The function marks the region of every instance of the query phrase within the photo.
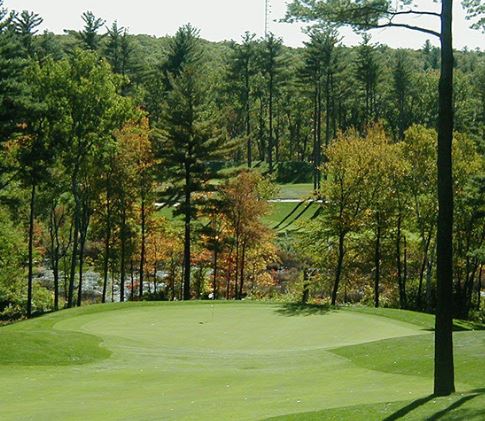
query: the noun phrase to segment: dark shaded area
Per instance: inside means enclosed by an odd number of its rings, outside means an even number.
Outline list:
[[[311,217],[310,220],[314,220],[315,219],[322,213],[323,209],[322,205],[321,207],[320,205]]]
[[[298,203],[297,204],[291,211],[288,215],[283,218],[283,220],[278,223],[273,229],[277,229],[291,217],[303,204],[304,202],[302,201]]]
[[[294,218],[283,227],[279,228],[282,230],[288,227],[298,220],[314,203],[315,202],[311,201],[304,207],[304,209],[299,212]],[[303,201],[302,203],[304,203]]]
[[[310,304],[292,303],[288,303],[280,306],[276,311],[276,313],[286,316],[298,316],[319,315],[323,315],[328,313],[334,311],[338,310],[338,308],[328,305]]]
[[[469,394],[462,397],[443,410],[437,412],[426,420],[435,421],[443,419],[450,420],[481,419],[485,419],[480,416],[485,415],[485,409],[479,410],[468,409],[453,413],[449,413],[459,408],[467,402],[485,393],[485,388],[472,390]],[[405,406],[384,419],[383,421],[393,421],[401,419],[414,410],[437,397],[434,395],[430,395],[423,398],[418,399]]]
[[[468,401],[472,400],[473,399],[478,396],[480,395],[478,394],[473,394],[475,395],[470,395],[462,397],[447,408],[443,410],[438,412],[429,418],[430,421],[438,420],[441,419],[452,411],[458,408]],[[462,419],[462,415],[456,414]],[[471,411],[474,412],[476,411]],[[484,411],[479,411],[482,412]]]
[[[408,414],[412,411],[421,406],[432,400],[434,397],[434,395],[430,395],[423,398],[418,399],[405,406],[394,413],[385,418],[383,421],[394,421],[400,419]]]
[[[468,321],[453,320],[453,331],[455,332],[470,331],[480,331],[485,330],[485,325],[479,323]],[[433,328],[425,329],[424,330],[432,332],[434,332],[434,326]]]

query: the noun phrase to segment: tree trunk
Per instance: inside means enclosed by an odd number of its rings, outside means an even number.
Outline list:
[[[238,286],[239,266],[239,255],[240,245],[239,234],[236,234],[236,247],[235,264],[235,268],[234,272],[235,276],[234,287],[234,299],[236,300],[240,299],[238,294],[239,290]]]
[[[251,137],[250,114],[250,91],[249,68],[249,63],[247,63],[245,73],[245,96],[246,94],[245,103],[246,130],[247,142],[247,163],[249,168],[253,167],[252,166],[252,146]]]
[[[84,255],[86,239],[87,232],[81,232],[81,235],[79,249],[79,278],[78,287],[77,306],[81,306],[82,302],[82,298],[83,276]]]
[[[404,247],[403,254],[404,254],[403,261],[403,291],[405,300],[406,308],[407,306],[407,298],[406,294],[407,276],[408,272],[407,255],[408,255],[407,248],[407,239],[405,235],[403,238],[403,249]]]
[[[307,304],[309,296],[309,274],[308,269],[305,268],[303,272],[303,287],[302,304]]]
[[[135,294],[134,277],[134,269],[133,260],[131,257],[130,262],[130,271],[131,289],[131,295],[130,300],[133,301],[134,301]]]
[[[125,293],[126,271],[126,205],[123,201],[122,205],[121,227],[120,240],[120,302],[125,302]]]
[[[245,267],[245,263],[246,245],[243,240],[241,257],[240,272],[239,295],[239,299],[242,299],[244,283]]]
[[[185,223],[184,246],[184,270],[183,293],[183,300],[190,300],[191,296],[190,292],[191,270],[191,200],[191,179],[190,168],[186,164],[185,184],[186,182],[185,191]]]
[[[313,183],[314,191],[318,190],[317,189],[317,146],[318,140],[317,141],[318,134],[317,136],[318,130],[318,119],[319,107],[318,103],[319,93],[318,94],[319,88],[319,83],[318,79],[315,83],[314,99],[313,122],[313,149],[312,154],[313,154],[312,158],[313,162]]]
[[[453,68],[454,64],[452,42],[452,0],[442,0],[441,27],[441,69],[439,85],[438,149],[437,159],[438,177],[438,198],[437,265],[437,301],[435,330],[434,394],[438,396],[445,396],[455,392],[454,375],[452,321],[453,293],[453,253],[452,249],[453,239],[453,186],[452,163],[453,111]]]
[[[416,306],[418,310],[422,310],[422,294],[424,275],[427,266],[429,250],[432,235],[432,231],[431,229],[424,245],[424,252],[419,275],[419,280],[418,291],[416,301]]]
[[[77,264],[79,240],[80,219],[80,215],[81,209],[80,200],[78,190],[77,179],[72,180],[72,190],[75,202],[75,206],[73,218],[74,226],[73,243],[70,270],[69,283],[68,294],[67,307],[72,308],[74,301],[74,287],[76,268]]]
[[[484,265],[480,264],[478,277],[477,284],[477,310],[480,311],[481,307],[481,294],[482,278],[482,274],[483,266]]]
[[[397,277],[399,292],[399,300],[401,309],[406,309],[406,299],[404,287],[403,277],[403,273],[401,257],[401,249],[402,233],[401,229],[402,221],[402,216],[403,215],[399,214],[397,222],[396,245],[396,257]]]
[[[29,319],[32,315],[32,303],[33,281],[33,243],[34,231],[35,209],[36,188],[36,184],[34,180],[32,180],[30,205],[29,228],[28,251],[28,277],[27,300],[27,316]]]
[[[317,100],[317,106],[318,110],[317,115],[317,137],[315,158],[316,182],[316,190],[319,190],[321,185],[321,172],[320,168],[321,164],[321,155],[322,141],[321,137],[322,127],[322,106],[321,89],[320,85],[318,89]]]
[[[110,253],[111,231],[111,193],[110,182],[108,179],[108,183],[106,193],[106,221],[105,244],[104,260],[103,269],[103,284],[102,303],[106,303],[106,295],[108,279],[109,265]]]
[[[374,290],[374,305],[377,309],[379,306],[379,298],[380,276],[380,272],[381,250],[381,224],[380,217],[378,214],[377,219],[376,235],[375,250],[375,262],[374,260],[375,267]]]
[[[216,242],[214,250],[214,258],[213,277],[213,286],[212,284],[213,299],[215,300],[217,296],[217,280],[218,260],[218,243]]]
[[[339,241],[338,256],[334,285],[332,293],[331,303],[334,307],[336,304],[338,289],[341,278],[341,276],[343,265],[345,250],[344,245],[345,237],[345,233],[341,232],[339,235]]]
[[[144,265],[145,261],[146,233],[146,225],[145,202],[145,198],[142,193],[141,206],[141,246],[140,259],[139,282],[139,299],[141,300],[143,296],[144,284]]]
[[[268,155],[269,173],[272,174],[273,172],[273,74],[274,73],[270,72],[269,89],[269,102],[268,106],[269,108],[268,113],[269,111],[269,128],[268,149]]]

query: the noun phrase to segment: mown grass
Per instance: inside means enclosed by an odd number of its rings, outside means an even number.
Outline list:
[[[483,397],[480,388],[485,382],[485,331],[463,330],[455,334],[458,394],[451,397],[426,401],[432,388],[432,315],[388,309],[339,308],[264,303],[192,302],[188,303],[129,303],[93,306],[61,312],[0,328],[0,403],[2,420],[32,419],[49,420],[89,419],[94,420],[129,419],[257,420],[277,416],[281,419],[381,420],[407,410],[405,419],[424,419],[437,413],[441,419],[479,419],[483,414]]]

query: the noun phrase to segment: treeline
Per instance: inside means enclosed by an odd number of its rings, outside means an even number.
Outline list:
[[[0,312],[2,317],[13,318],[82,304],[84,300],[99,301],[153,298],[164,299],[186,299],[209,295],[206,280],[209,266],[215,264],[211,293],[231,297],[242,297],[244,280],[251,280],[254,289],[257,276],[265,277],[266,259],[272,258],[270,235],[259,220],[267,212],[265,180],[258,174],[241,173],[232,181],[221,174],[217,165],[209,165],[211,160],[222,161],[229,159],[237,144],[227,133],[215,106],[210,83],[205,77],[204,52],[196,30],[189,25],[180,29],[168,43],[165,59],[158,71],[160,96],[155,119],[144,101],[150,89],[132,85],[125,72],[126,37],[113,27],[109,33],[110,39],[101,55],[102,37],[96,32],[104,23],[89,13],[84,14],[85,30],[72,34],[78,44],[63,54],[55,54],[55,43],[48,52],[44,37],[35,35],[42,18],[32,13],[10,14],[1,10],[0,53],[3,73],[0,87],[1,115],[1,175]],[[86,270],[92,268],[100,274],[101,294],[96,295]],[[175,207],[175,215],[181,217],[172,223],[160,216],[157,209],[166,206]],[[48,268],[52,271],[52,280],[38,277]],[[253,250],[261,247],[267,248],[261,255]]]
[[[437,189],[436,150],[436,130],[414,125],[405,131],[403,141],[394,142],[381,126],[373,126],[361,135],[355,130],[340,134],[337,139],[327,150],[327,162],[324,167],[325,179],[322,183],[322,194],[325,200],[318,217],[313,220],[299,241],[301,257],[306,263],[306,269],[319,268],[318,273],[313,272],[313,284],[305,286],[316,296],[331,297],[331,302],[365,302],[375,306],[384,305],[433,312],[436,304],[435,278],[436,252]],[[455,213],[454,236],[454,316],[467,319],[473,311],[480,310],[480,298],[485,246],[485,195],[484,180],[485,160],[482,152],[468,135],[456,134],[453,148]]]
[[[421,51],[395,50],[372,43],[368,35],[357,48],[344,47],[333,30],[311,29],[305,48],[289,49],[273,34],[261,40],[247,32],[240,42],[209,43],[198,38],[198,31],[187,24],[174,37],[160,38],[130,34],[115,22],[109,26],[90,12],[83,13],[84,29],[61,35],[37,32],[43,18],[31,12],[9,12],[0,6],[0,315],[12,317],[82,304],[83,300],[180,299],[207,296],[241,298],[246,294],[263,296],[279,282],[267,266],[283,259],[262,219],[268,211],[272,175],[287,176],[290,168],[301,182],[308,175],[323,203],[318,222],[305,228],[314,240],[310,261],[322,272],[332,270],[332,301],[337,301],[341,283],[358,292],[373,272],[376,305],[382,292],[397,279],[402,307],[432,307],[434,231],[436,213],[433,145],[428,144],[436,121],[439,50],[427,43]],[[479,162],[485,127],[485,56],[481,51],[457,51],[455,95],[456,129],[467,148],[462,167],[483,171]],[[472,174],[467,173],[462,201],[457,200],[458,233],[456,267],[460,272],[457,289],[468,315],[481,271],[481,214],[472,218],[465,212],[479,210],[479,189],[472,189]],[[360,170],[343,202],[338,197],[337,175]],[[100,274],[101,294],[95,296],[86,272],[90,267]],[[241,171],[237,176],[223,167],[261,167],[264,173]],[[52,283],[33,280],[47,268],[52,271]],[[174,208],[175,219],[169,221],[161,216],[167,208]],[[349,139],[368,137],[367,141],[354,144]],[[355,154],[337,150],[354,147]],[[397,187],[388,180],[400,176]],[[413,145],[415,137],[426,144]],[[413,279],[420,280],[414,293]],[[374,255],[367,253],[373,243]]]

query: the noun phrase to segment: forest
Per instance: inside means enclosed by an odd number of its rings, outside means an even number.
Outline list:
[[[89,12],[83,13],[84,29],[59,35],[37,31],[43,18],[32,12],[10,12],[2,8],[0,30],[0,130],[1,134],[0,189],[0,316],[6,321],[87,303],[135,300],[264,299],[318,303],[358,303],[431,312],[435,311],[437,191],[436,151],[440,49],[427,41],[420,50],[394,49],[373,43],[371,35],[364,32],[360,46],[345,47],[334,28],[311,27],[304,48],[288,48],[273,34],[261,39],[247,32],[239,42],[212,43],[199,38],[198,29],[186,24],[171,38],[132,35],[116,22],[108,23]],[[455,317],[484,320],[481,286],[485,256],[484,172],[485,104],[485,52],[465,50],[455,52],[454,96],[455,128],[453,148],[454,169],[453,286]]]

